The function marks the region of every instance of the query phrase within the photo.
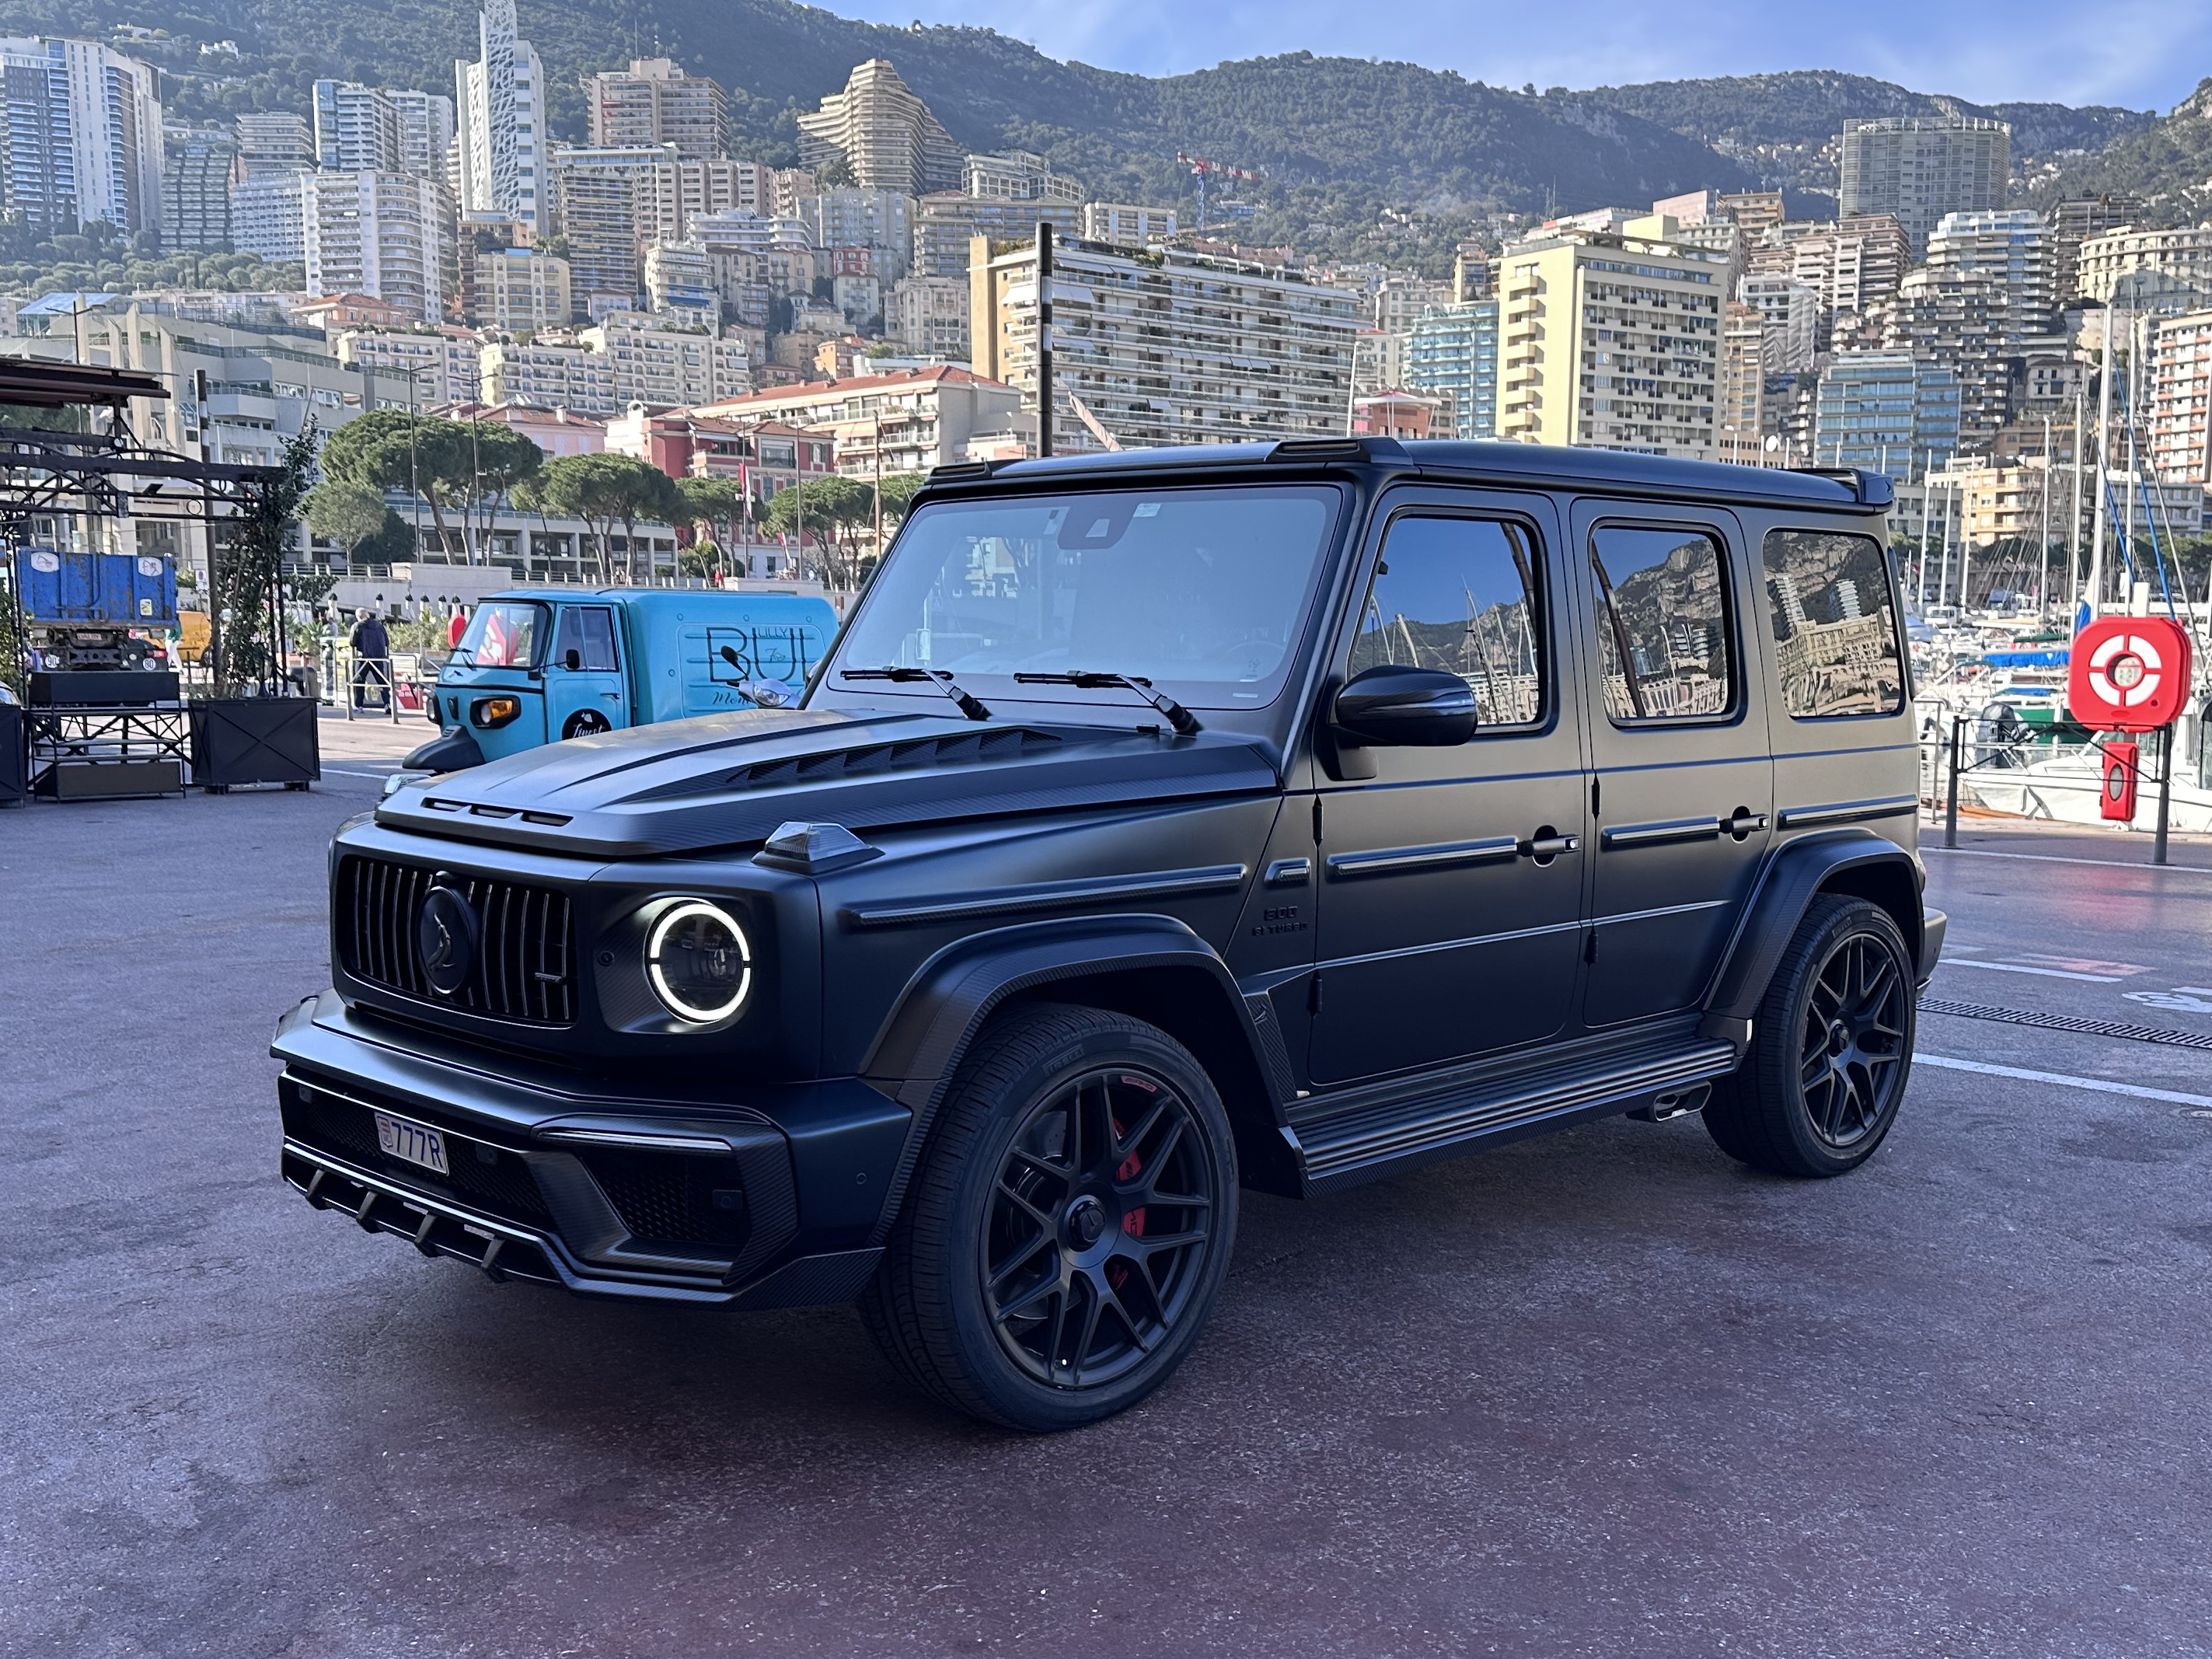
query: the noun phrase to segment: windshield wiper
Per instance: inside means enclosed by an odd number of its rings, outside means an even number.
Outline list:
[[[993,715],[981,702],[956,684],[950,672],[909,666],[891,666],[871,669],[847,669],[841,672],[841,678],[850,680],[881,680],[901,684],[926,684],[953,701],[969,720],[987,722]]]
[[[1065,672],[1017,672],[1013,677],[1018,684],[1061,684],[1081,689],[1124,689],[1135,692],[1167,719],[1179,735],[1194,735],[1200,730],[1200,724],[1187,708],[1154,689],[1150,679],[1109,672],[1073,671]]]

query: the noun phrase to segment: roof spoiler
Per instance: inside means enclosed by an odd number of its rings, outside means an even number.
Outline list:
[[[1265,459],[1269,462],[1306,462],[1386,460],[1410,462],[1410,454],[1394,439],[1385,436],[1346,436],[1285,440],[1273,444]]]
[[[1885,472],[1854,467],[1825,467],[1814,465],[1790,468],[1791,471],[1828,478],[1850,488],[1858,504],[1871,508],[1886,508],[1894,504],[1893,480]]]
[[[991,477],[998,463],[988,459],[941,464],[931,469],[927,475],[927,481],[932,483],[985,480]]]

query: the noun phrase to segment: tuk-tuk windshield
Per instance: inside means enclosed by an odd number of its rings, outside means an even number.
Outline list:
[[[461,660],[476,667],[535,667],[545,630],[543,605],[526,601],[489,601],[477,607],[456,652]]]

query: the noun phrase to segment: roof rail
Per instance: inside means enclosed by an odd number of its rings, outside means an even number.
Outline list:
[[[1273,446],[1266,458],[1268,462],[1285,461],[1370,460],[1385,459],[1406,461],[1411,459],[1407,452],[1394,439],[1385,436],[1347,436],[1284,440]]]
[[[1874,507],[1887,507],[1894,503],[1894,486],[1893,479],[1885,472],[1854,467],[1814,465],[1788,468],[1793,472],[1831,479],[1850,488],[1856,501],[1861,505]]]

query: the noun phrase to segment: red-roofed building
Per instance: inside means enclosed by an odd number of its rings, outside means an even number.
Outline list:
[[[699,415],[693,411],[650,411],[639,408],[608,424],[608,449],[645,460],[671,477],[704,477],[738,482],[752,499],[764,502],[803,477],[811,480],[835,472],[835,442],[830,434],[772,421],[744,421]]]
[[[463,401],[428,411],[460,422],[497,422],[531,439],[551,459],[602,453],[607,448],[607,423],[591,416],[576,414],[566,409],[512,404],[492,404]]]
[[[729,421],[749,428],[768,420],[806,428],[813,436],[834,439],[836,471],[849,477],[866,477],[882,473],[922,471],[941,464],[1006,453],[1010,446],[1025,446],[1033,436],[1035,416],[1022,413],[1018,389],[957,366],[944,366],[760,390],[686,411],[691,416]]]

